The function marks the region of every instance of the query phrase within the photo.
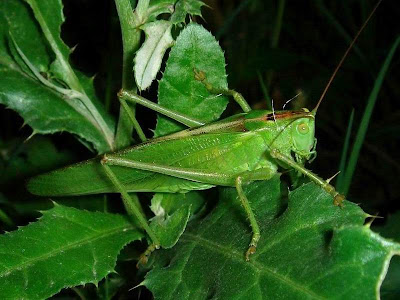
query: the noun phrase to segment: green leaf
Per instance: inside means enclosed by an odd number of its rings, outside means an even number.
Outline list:
[[[196,192],[191,192],[183,194],[174,194],[156,193],[153,197],[151,203],[151,209],[155,215],[151,220],[150,226],[154,231],[159,239],[162,247],[166,249],[174,246],[184,231],[189,220],[190,215],[198,211],[204,204],[204,200],[200,193]]]
[[[26,72],[30,74],[29,70],[20,58],[13,47],[9,43],[9,34],[12,33],[16,42],[24,48],[30,50],[27,56],[30,61],[37,66],[37,69],[41,72],[46,72],[51,61],[47,51],[46,43],[41,34],[41,29],[32,17],[29,7],[21,1],[16,0],[0,1],[0,24],[3,24],[0,27],[0,71],[7,67],[19,70],[17,69],[23,68]]]
[[[90,113],[91,119],[106,141],[108,145],[108,150],[113,150],[114,134],[114,125],[106,115],[102,105],[92,98],[90,100],[85,84],[81,79],[78,74],[74,71],[69,63],[69,56],[70,52],[69,48],[65,45],[60,36],[61,30],[61,26],[64,21],[64,17],[62,11],[62,5],[61,0],[56,0],[51,2],[32,0],[26,0],[30,5],[39,24],[50,46],[54,53],[56,58],[51,67],[54,74],[68,85],[73,90],[82,94],[79,98],[82,104]]]
[[[61,26],[64,21],[64,17],[62,11],[62,4],[61,0],[55,0],[50,2],[46,1],[29,0],[25,0],[31,7],[36,19],[40,25],[44,35],[55,55],[55,59],[51,67],[54,74],[71,88],[78,91],[83,91],[83,90],[76,75],[69,64],[69,56],[70,52],[69,48],[65,45],[60,36]]]
[[[16,67],[13,59],[9,51],[8,38],[9,32],[12,32],[17,43],[24,49],[29,49],[29,52],[26,54],[29,60],[37,67],[40,72],[46,72],[51,61],[47,51],[48,51],[45,41],[41,34],[41,29],[32,17],[29,7],[21,1],[16,0],[0,1],[0,24],[3,24],[0,27],[0,63],[2,70],[4,66]]]
[[[159,83],[159,91],[158,99],[161,106],[180,112],[192,117],[208,122],[218,119],[226,107],[228,101],[226,97],[210,93],[201,82],[197,81],[194,76],[196,70],[204,72],[208,82],[214,86],[214,88],[227,89],[224,54],[222,50],[212,34],[199,25],[191,23],[179,35],[174,46],[171,50],[163,76]],[[155,132],[155,136],[162,136],[183,129],[184,126],[162,116],[159,115]]]
[[[175,6],[175,10],[171,18],[171,22],[175,24],[185,22],[186,16],[188,14],[192,16],[201,16],[201,7],[205,5],[202,1],[196,0],[178,0]]]
[[[142,46],[137,53],[135,57],[135,63],[134,67],[136,84],[139,90],[147,89],[155,78],[161,66],[162,60],[166,50],[173,45],[173,39],[171,35],[172,24],[167,21],[154,21],[156,22],[149,23],[142,26],[146,36],[146,39]]]
[[[109,150],[113,138],[111,132],[114,125],[112,119],[106,115],[99,102],[94,99],[93,81],[78,73],[74,73],[68,62],[68,56],[65,52],[65,46],[59,38],[59,33],[54,32],[54,25],[59,30],[63,19],[60,2],[55,1],[51,2],[45,2],[48,6],[40,8],[55,16],[42,15],[41,20],[48,31],[48,35],[56,40],[54,49],[63,57],[65,67],[70,69],[59,72],[62,80],[66,80],[67,73],[72,73],[79,84],[82,97],[78,99],[69,97],[51,88],[51,84],[46,85],[39,81],[33,70],[45,81],[49,82],[52,75],[47,73],[51,61],[47,44],[48,40],[44,39],[40,28],[34,19],[28,6],[21,1],[10,0],[0,2],[0,23],[4,25],[0,27],[0,75],[2,79],[0,83],[0,103],[18,112],[24,119],[25,123],[30,125],[36,133],[46,134],[64,131],[68,131],[93,144],[100,153]],[[15,43],[13,46],[10,40],[9,33],[11,33]],[[42,12],[35,6],[37,13]],[[50,21],[43,18],[49,17]],[[71,90],[65,89],[68,93]],[[43,71],[46,75],[42,76]],[[28,69],[27,62],[30,66]]]
[[[0,236],[0,299],[43,299],[49,297],[64,288],[89,283],[96,284],[109,273],[114,271],[117,257],[121,249],[130,242],[141,238],[142,234],[134,228],[130,222],[122,216],[104,213],[83,211],[55,204],[55,208],[43,212],[43,217],[38,221],[15,231]]]
[[[284,209],[284,202],[280,195],[279,179],[276,177],[271,180],[252,184],[245,189],[261,229],[261,238],[256,252],[248,263],[243,259],[251,237],[248,221],[238,200],[235,189],[231,188],[222,189],[220,200],[215,209],[204,219],[189,223],[188,228],[173,249],[158,251],[154,269],[149,272],[142,284],[148,287],[153,293],[156,299],[189,299],[195,297],[201,299],[211,298],[220,299],[271,299],[336,298],[375,299],[378,295],[379,287],[393,253],[400,253],[400,245],[383,239],[362,224],[367,215],[356,205],[346,201],[344,209],[333,206],[331,197],[311,182],[289,193],[288,207]]]
[[[103,152],[110,148],[96,126],[87,118],[74,109],[74,105],[81,106],[80,100],[75,99],[71,99],[67,102],[63,95],[56,92],[46,87],[26,74],[13,63],[8,65],[0,65],[0,76],[2,79],[0,82],[0,103],[15,111],[20,114],[26,124],[32,127],[34,134],[49,134],[66,131],[77,135],[87,141],[91,142],[99,152]]]
[[[159,239],[161,247],[167,249],[173,247],[177,242],[180,236],[181,236],[185,229],[190,216],[191,210],[191,205],[187,206],[183,206],[180,208],[170,216],[164,213],[157,215],[151,219],[151,227]]]

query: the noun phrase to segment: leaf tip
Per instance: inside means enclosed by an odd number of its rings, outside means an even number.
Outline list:
[[[31,134],[31,135],[27,137],[24,141],[24,143],[26,143],[35,135],[39,133],[34,129]]]
[[[77,48],[78,44],[75,45],[69,49],[69,54],[72,54],[75,50]]]
[[[137,288],[142,286],[146,286],[145,283],[146,279],[142,281],[142,282],[135,286],[129,289],[129,291],[131,291]]]
[[[54,201],[55,200],[50,200],[52,203],[54,207],[60,207],[61,205]]]

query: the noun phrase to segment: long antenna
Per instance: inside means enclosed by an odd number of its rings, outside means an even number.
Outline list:
[[[347,49],[339,63],[335,69],[328,82],[323,92],[320,97],[319,101],[315,107],[312,111],[315,115],[330,86],[338,71],[339,70],[348,54],[354,45],[359,36],[369,21],[370,19],[374,14],[376,10],[382,1],[383,0],[379,0],[362,26],[357,33],[355,37]]]

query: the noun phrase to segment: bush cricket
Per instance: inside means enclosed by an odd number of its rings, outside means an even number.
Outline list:
[[[229,186],[236,187],[239,198],[251,225],[252,237],[244,259],[249,260],[251,255],[255,253],[261,233],[250,204],[242,188],[243,184],[258,180],[268,180],[278,172],[278,167],[296,170],[299,175],[303,174],[322,188],[332,196],[334,205],[341,206],[345,197],[337,192],[330,183],[305,168],[304,164],[316,156],[315,119],[317,110],[338,70],[361,32],[381,1],[379,1],[346,51],[327,84],[315,108],[311,111],[304,109],[297,111],[284,110],[280,111],[252,110],[240,94],[232,90],[214,90],[213,86],[207,82],[206,75],[202,70],[193,70],[195,79],[201,81],[210,92],[230,95],[240,105],[244,112],[210,124],[206,124],[177,112],[162,107],[130,91],[121,90],[118,95],[121,104],[130,113],[127,101],[143,105],[186,125],[191,128],[166,136],[157,138],[123,150],[98,157],[35,177],[28,184],[29,191],[35,195],[52,196],[83,195],[105,193],[120,193],[125,204],[138,220],[141,226],[151,239],[152,243],[140,259],[139,263],[146,263],[148,255],[160,246],[159,240],[148,224],[139,207],[133,204],[128,192],[153,192],[182,193],[194,190],[202,190],[217,186]]]

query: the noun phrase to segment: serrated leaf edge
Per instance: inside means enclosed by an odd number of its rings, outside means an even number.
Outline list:
[[[52,208],[44,211],[39,211],[43,215],[39,217],[34,222],[30,222],[25,226],[18,226],[18,229],[15,231],[6,232],[3,236],[11,235],[16,233],[23,229],[36,224],[38,221],[42,220],[44,216],[60,216],[53,213],[55,209],[65,206],[52,202],[56,205]],[[62,249],[61,251],[59,247],[56,251],[51,251],[50,253],[63,251],[71,249],[77,244],[73,243]],[[77,211],[84,211],[86,212],[104,214],[100,212],[93,212],[86,210],[81,210],[71,207],[66,208]],[[108,232],[107,235],[111,235],[115,231],[119,231],[122,229],[117,228],[113,228],[113,230]],[[0,278],[5,275],[7,275],[11,272],[13,272],[13,270],[10,271],[10,267],[6,272],[0,274]],[[43,255],[37,258],[30,260],[36,262],[42,260],[44,256]],[[96,240],[97,238],[93,239],[91,238],[89,239],[84,239],[85,243],[90,240]],[[28,266],[32,264],[32,262],[22,264],[24,266]],[[76,222],[65,217],[62,217],[74,223]],[[53,256],[47,253],[45,258]],[[126,229],[130,229],[134,230],[134,226],[130,226],[132,227]],[[21,268],[21,264],[17,267],[13,268]],[[126,246],[129,242],[124,245]],[[122,230],[126,231],[125,229],[124,229]],[[123,249],[122,247],[120,251]],[[104,235],[101,236],[104,237]],[[90,282],[92,281],[87,281]]]

